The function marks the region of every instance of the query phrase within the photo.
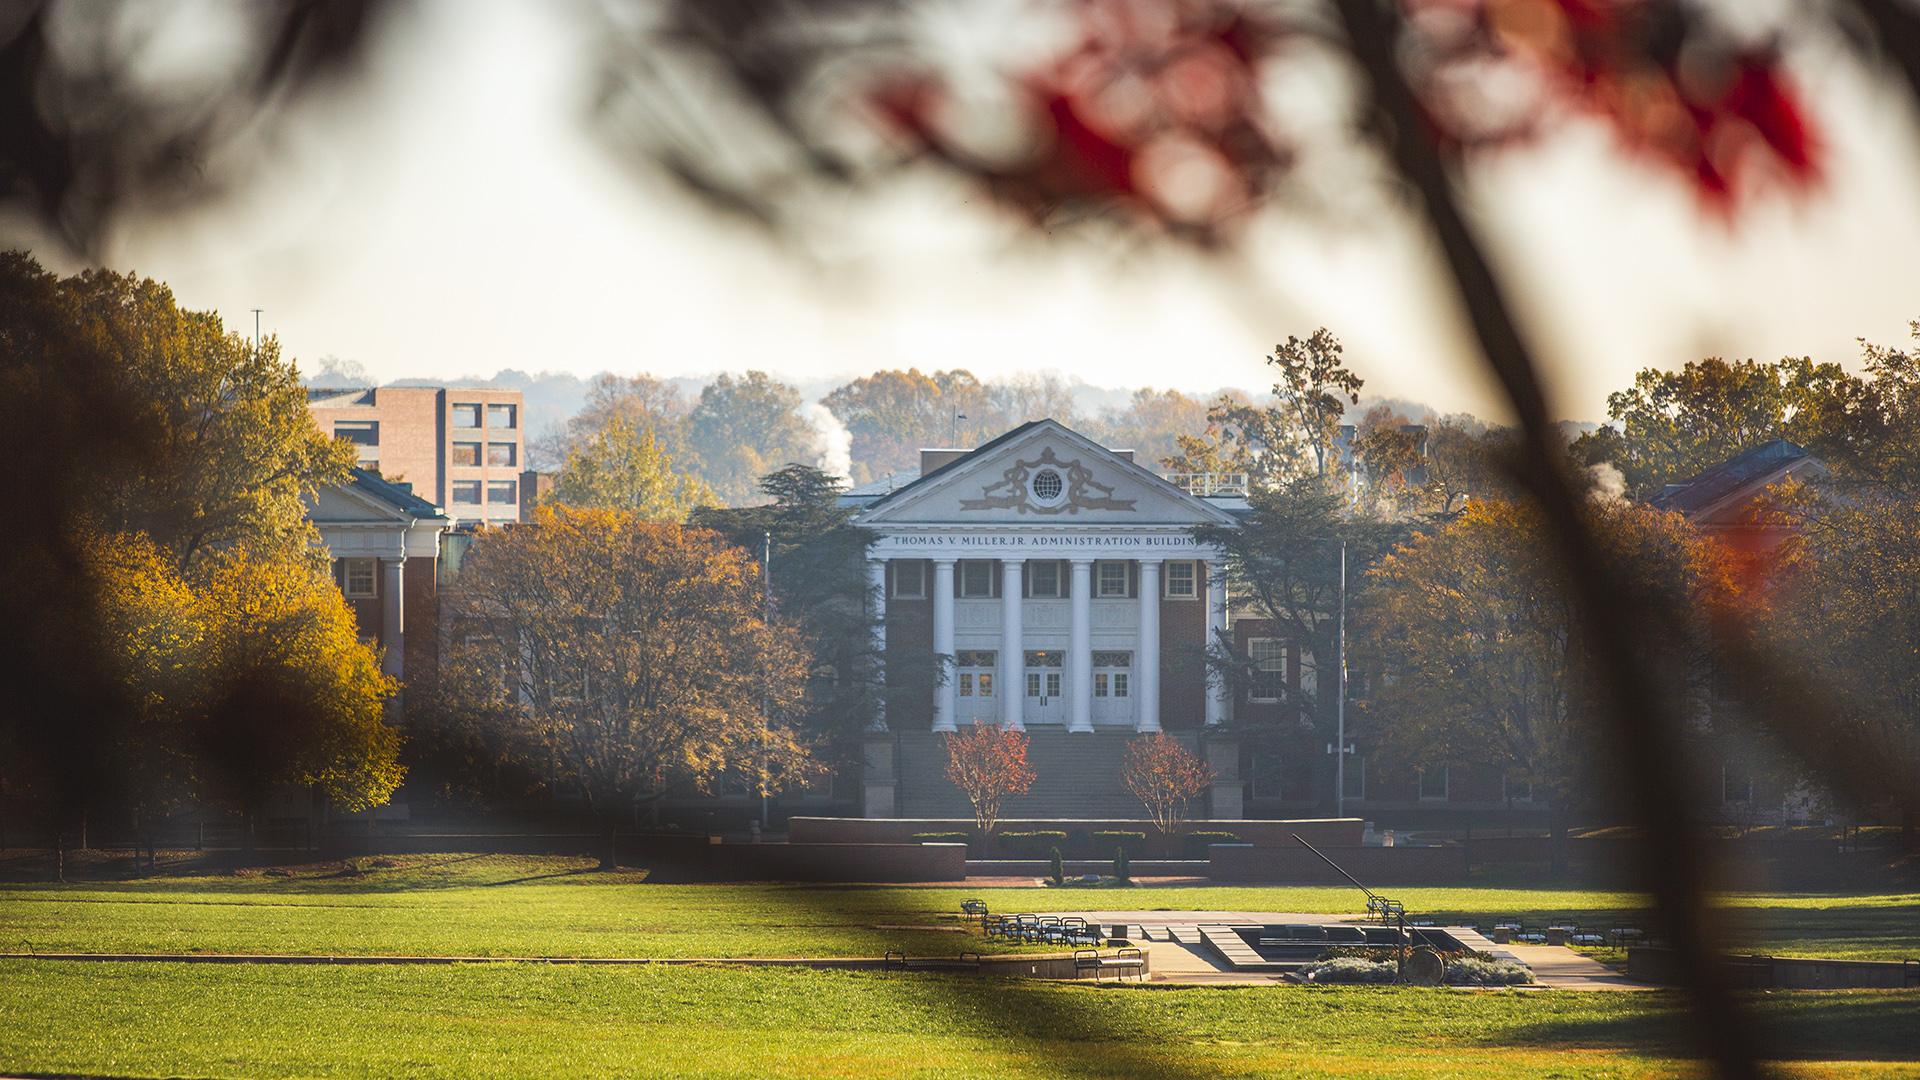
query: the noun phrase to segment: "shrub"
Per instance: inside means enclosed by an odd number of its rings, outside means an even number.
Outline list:
[[[1064,871],[1062,854],[1058,847],[1053,847],[1051,854],[1051,880],[1053,884],[1060,885],[1064,883]]]
[[[1117,848],[1126,848],[1130,853],[1143,852],[1146,844],[1146,836],[1145,832],[1127,831],[1097,831],[1092,833],[1091,838],[1094,849],[1101,852],[1113,850]]]
[[[910,838],[914,843],[958,843],[965,844],[970,842],[970,834],[962,832],[932,832],[912,834]]]
[[[1523,965],[1510,961],[1473,956],[1450,961],[1445,968],[1443,981],[1450,985],[1498,986],[1528,984],[1534,981],[1533,973]]]
[[[1240,838],[1235,833],[1219,831],[1196,831],[1185,834],[1182,839],[1184,850],[1193,857],[1204,857],[1208,854],[1207,847],[1212,844],[1221,844],[1240,843]]]
[[[1308,980],[1319,983],[1360,984],[1384,984],[1394,982],[1398,976],[1398,965],[1393,960],[1373,960],[1356,957],[1340,957],[1305,966],[1301,971]]]
[[[1040,830],[1042,831],[999,833],[996,839],[1001,850],[1014,855],[1044,856],[1053,848],[1066,843],[1066,833],[1062,831]]]
[[[1124,846],[1116,848],[1114,863],[1114,875],[1117,882],[1123,884],[1130,883],[1130,860],[1126,850]]]

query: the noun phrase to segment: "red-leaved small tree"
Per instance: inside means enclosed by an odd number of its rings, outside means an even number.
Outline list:
[[[1023,732],[989,723],[977,723],[961,731],[946,735],[947,777],[967,795],[983,837],[990,836],[998,818],[1001,805],[1007,796],[1027,793],[1037,776],[1027,761],[1028,736]]]
[[[1130,791],[1143,802],[1151,818],[1163,834],[1171,835],[1179,829],[1191,801],[1205,791],[1214,779],[1214,771],[1201,757],[1164,733],[1160,732],[1131,742],[1126,750],[1123,778]]]

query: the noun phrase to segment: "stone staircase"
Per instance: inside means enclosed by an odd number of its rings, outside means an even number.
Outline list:
[[[1136,736],[1132,729],[1115,729],[1068,735],[1063,728],[1031,726],[1028,760],[1037,775],[1033,788],[1026,795],[1010,798],[1002,809],[1003,818],[1126,819],[1142,816],[1141,803],[1126,789],[1122,775],[1126,747]],[[909,818],[971,818],[971,809],[963,793],[945,778],[946,753],[940,737],[930,732],[903,732],[896,735],[897,816]],[[1191,734],[1173,733],[1191,749],[1195,742]]]

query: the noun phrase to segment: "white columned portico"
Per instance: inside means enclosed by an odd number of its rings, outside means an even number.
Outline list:
[[[1219,642],[1228,625],[1228,610],[1227,587],[1224,566],[1216,559],[1208,562],[1206,641],[1208,656],[1207,696],[1205,706],[1205,723],[1211,727],[1226,722],[1228,707],[1228,690],[1223,673],[1216,669],[1210,660],[1212,648]]]
[[[868,729],[877,732],[886,730],[886,646],[887,642],[886,559],[868,559],[868,595],[870,599],[872,619],[871,630],[871,644],[877,676],[876,703]]]
[[[405,679],[404,644],[404,569],[405,555],[398,558],[383,558],[379,561],[382,572],[381,590],[382,616],[383,672],[396,679]]]
[[[1159,715],[1160,695],[1160,559],[1139,559],[1138,567],[1139,611],[1135,683],[1137,688],[1136,731],[1144,734],[1161,731]]]
[[[954,599],[955,595],[955,560],[951,558],[937,558],[932,561],[934,571],[932,584],[933,650],[940,667],[934,702],[934,716],[932,728],[934,732],[956,732],[954,675],[955,637]]]
[[[1025,677],[1022,580],[1023,558],[1002,558],[1002,631],[999,663],[1002,725],[1015,730],[1024,730],[1023,716]]]
[[[1069,681],[1070,716],[1068,730],[1072,732],[1092,733],[1092,675],[1091,628],[1092,558],[1073,558],[1071,562],[1070,593]]]

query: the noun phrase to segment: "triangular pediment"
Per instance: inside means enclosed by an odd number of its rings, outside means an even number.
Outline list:
[[[312,522],[335,524],[357,523],[406,522],[410,517],[399,508],[347,485],[328,485],[320,488],[310,502],[308,517]]]
[[[870,527],[891,524],[1020,525],[1124,524],[1193,526],[1234,524],[1232,516],[1171,484],[1149,470],[1050,419],[1020,427],[890,495],[861,513],[859,523]]]

